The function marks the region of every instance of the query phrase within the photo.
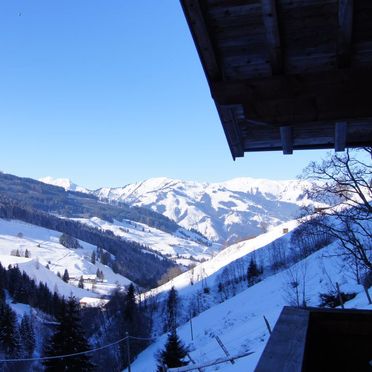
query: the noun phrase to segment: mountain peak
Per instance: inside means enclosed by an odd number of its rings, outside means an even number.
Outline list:
[[[67,191],[74,191],[83,192],[85,193],[89,191],[86,188],[79,186],[71,181],[70,179],[66,178],[54,178],[50,176],[40,178],[39,181],[48,184],[61,187],[65,189]]]

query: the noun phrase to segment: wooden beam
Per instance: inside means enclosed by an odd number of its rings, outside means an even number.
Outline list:
[[[291,127],[287,126],[283,126],[281,127],[280,128],[280,134],[283,152],[283,154],[288,155],[293,153],[293,146],[292,131]]]
[[[307,310],[296,308],[284,307],[262,354],[255,369],[255,372],[280,371],[284,371],[299,372],[303,371],[303,362],[305,354],[305,349],[308,326],[309,324],[310,312]]]
[[[353,25],[353,0],[338,0],[338,34],[337,57],[338,68],[346,68],[350,66],[351,60],[352,33]]]
[[[240,108],[239,105],[233,106],[235,105],[222,106],[216,105],[220,118],[229,146],[234,161],[236,157],[244,157],[243,140],[243,136],[241,132],[240,127],[236,119],[234,112],[236,108]]]
[[[335,125],[335,151],[338,152],[344,151],[346,147],[347,137],[347,122],[337,122]]]
[[[197,49],[206,75],[208,79],[217,79],[222,75],[218,64],[213,45],[209,36],[209,33],[200,4],[200,1],[196,0],[181,0],[181,4]]]
[[[276,0],[261,0],[262,8],[262,15],[266,33],[266,38],[270,61],[273,75],[280,74],[283,70],[283,60],[281,48],[280,35],[279,29],[278,18],[276,7]]]
[[[211,84],[212,96],[219,104],[237,104],[247,102],[253,99],[261,100],[270,100],[292,98],[297,98],[300,96],[316,96],[321,92],[339,92],[341,88],[353,92],[363,91],[368,97],[372,84],[372,68],[359,68],[357,69],[351,69],[316,72],[312,73],[291,75],[283,75],[261,78],[231,81],[216,81]]]

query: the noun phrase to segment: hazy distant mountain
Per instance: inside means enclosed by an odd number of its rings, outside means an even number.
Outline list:
[[[153,178],[145,181],[114,188],[101,188],[92,192],[99,197],[111,200],[149,208],[168,217],[187,229],[196,229],[211,240],[225,244],[257,235],[272,227],[296,217],[302,204],[312,202],[305,199],[304,192],[307,184],[296,180],[282,181],[276,181],[264,179],[238,178],[218,183],[204,183],[166,178]],[[45,177],[44,182],[60,184],[60,181]]]

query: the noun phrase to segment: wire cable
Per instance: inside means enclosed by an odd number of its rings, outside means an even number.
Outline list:
[[[9,362],[26,362],[47,360],[58,359],[73,357],[90,353],[105,349],[106,348],[113,346],[122,342],[128,339],[140,340],[147,341],[151,340],[155,340],[158,338],[148,338],[131,336],[127,336],[125,337],[120,339],[116,341],[106,345],[92,349],[80,352],[73,353],[61,355],[43,357],[33,358],[28,358],[6,359],[0,359],[0,363]]]
[[[103,346],[88,350],[80,352],[73,353],[61,355],[42,357],[32,358],[28,358],[6,359],[0,359],[0,363],[7,362],[23,362],[30,361],[28,362],[35,361],[50,360],[55,359],[59,359],[73,357],[90,353],[110,347],[120,343],[121,342],[125,341],[129,337],[131,336],[127,336],[123,338],[109,344],[107,344]]]

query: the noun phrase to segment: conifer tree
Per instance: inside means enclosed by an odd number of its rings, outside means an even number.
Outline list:
[[[78,283],[78,287],[84,289],[84,281],[83,276],[81,276]]]
[[[128,288],[125,298],[124,317],[125,315],[126,321],[133,322],[134,319],[136,314],[137,306],[135,298],[135,288],[133,284],[134,283],[131,283]]]
[[[170,331],[174,331],[176,328],[177,320],[177,316],[178,298],[176,289],[175,289],[173,285],[171,289],[169,292],[167,302],[167,330]]]
[[[0,305],[0,347],[4,352],[7,357],[18,357],[20,354],[20,341],[19,332],[16,319],[16,314],[6,303],[2,302]]]
[[[68,283],[69,279],[69,274],[67,269],[65,269],[62,279],[64,281],[67,283]]]
[[[159,353],[158,358],[158,372],[165,372],[163,366],[170,368],[186,366],[189,363],[184,360],[187,354],[187,349],[179,338],[175,329],[168,334],[168,338],[164,350]]]
[[[96,263],[96,254],[94,250],[91,255],[91,263],[94,264]]]
[[[34,351],[35,347],[35,335],[30,316],[26,315],[24,315],[21,322],[19,331],[22,341],[23,348],[24,352],[27,357],[31,357]]]
[[[61,310],[61,312],[57,318],[59,322],[55,332],[45,346],[44,351],[45,356],[52,356],[76,353],[89,350],[89,344],[85,336],[82,328],[80,322],[79,306],[77,301],[74,297],[70,297]],[[46,371],[51,371],[55,372],[60,371],[79,371],[83,372],[92,371],[94,367],[90,360],[90,354],[82,354],[74,357],[45,360],[43,363]]]
[[[254,259],[252,258],[251,257],[250,263],[248,267],[247,272],[248,286],[251,286],[258,282],[257,281],[257,280],[260,274],[260,270],[259,270],[257,265]]]

